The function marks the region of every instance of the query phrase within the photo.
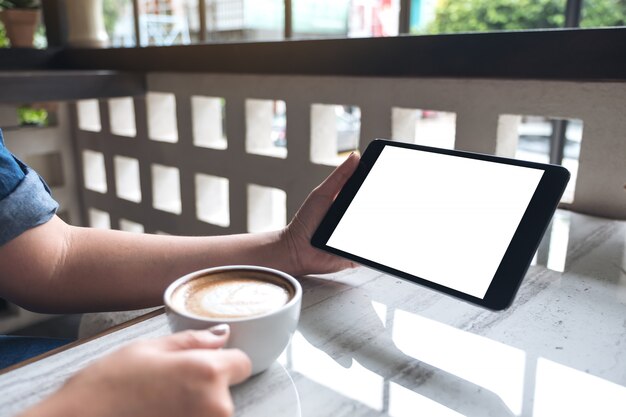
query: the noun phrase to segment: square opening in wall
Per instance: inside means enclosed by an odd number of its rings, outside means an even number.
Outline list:
[[[228,179],[211,175],[197,173],[195,177],[196,203],[196,215],[198,219],[213,224],[227,228],[230,224],[229,199],[229,183]]]
[[[571,228],[571,212],[567,211],[556,211],[533,258],[530,265],[541,265],[558,272],[564,272],[566,264],[568,250],[570,241],[569,236]]]
[[[83,150],[83,167],[84,185],[86,189],[102,193],[107,193],[107,188],[106,175],[104,157],[102,153],[90,150]]]
[[[58,187],[63,186],[64,182],[62,156],[60,152],[53,152],[51,153],[33,155],[29,155],[24,158],[24,162],[39,174],[46,182],[51,187]]]
[[[179,215],[182,211],[182,207],[180,191],[180,178],[179,169],[175,167],[171,167],[158,164],[151,165],[152,179],[153,208]]]
[[[131,137],[136,137],[136,126],[135,119],[134,102],[132,97],[123,97],[121,98],[113,98],[108,100],[109,115],[111,132],[116,135]]]
[[[111,222],[109,213],[95,208],[90,208],[88,211],[89,223],[90,227],[101,229],[111,229]]]
[[[96,99],[89,99],[87,100],[78,100],[77,105],[78,125],[81,130],[96,132],[102,131],[99,105],[99,101]]]
[[[359,149],[359,143],[361,120],[361,112],[359,107],[347,105],[321,104],[313,104],[311,107],[311,141],[310,156],[313,163],[328,165],[339,165],[346,157],[351,152]]]
[[[575,188],[581,144],[583,133],[583,121],[579,119],[570,119],[531,115],[517,115],[505,114],[499,116],[498,131],[497,154],[504,156],[512,156],[519,159],[543,163],[562,165],[570,171],[571,177],[563,196],[560,202],[569,203],[574,201]]]
[[[139,166],[139,162],[137,159],[123,156],[114,156],[114,166],[116,189],[116,195],[120,198],[139,203],[142,197],[141,192]]]
[[[2,121],[3,127],[9,127],[9,124],[17,123],[18,126],[39,127],[49,127],[58,126],[58,115],[59,103],[55,102],[39,102],[37,103],[20,105],[17,109],[13,106],[8,106],[12,110],[8,110],[7,119]],[[17,114],[17,120],[9,114],[15,109]],[[4,119],[2,114],[0,114],[0,118]],[[4,113],[1,109],[0,113]]]
[[[286,103],[281,100],[271,100],[247,99],[245,104],[246,116],[246,151],[249,153],[281,158],[287,158],[287,144],[286,131],[287,133]]]
[[[285,191],[275,188],[253,184],[249,184],[247,188],[247,192],[248,208],[247,213],[248,232],[259,232],[275,230],[285,227],[287,218],[286,211],[286,195]]]
[[[191,96],[192,111],[193,133],[193,142],[195,146],[216,149],[227,149],[227,140],[225,130],[225,98],[198,96]]]
[[[165,93],[149,92],[146,97],[146,101],[148,117],[148,135],[151,140],[174,143],[178,142],[177,120],[176,111],[176,102],[175,95],[171,93]]]
[[[120,231],[121,230],[134,233],[144,233],[144,227],[142,224],[126,219],[123,218],[119,220]]]
[[[454,149],[456,128],[456,113],[432,110],[393,107],[392,110],[392,140],[448,149]]]

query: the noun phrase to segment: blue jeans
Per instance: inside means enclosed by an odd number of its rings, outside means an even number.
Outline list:
[[[0,335],[0,369],[5,368],[69,343],[71,340],[61,339],[18,336],[8,336]]]

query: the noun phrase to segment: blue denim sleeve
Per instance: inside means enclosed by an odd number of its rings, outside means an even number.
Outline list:
[[[4,145],[4,141],[1,130],[0,133],[0,200],[2,200],[16,189],[18,185],[25,177],[25,172],[13,156]]]
[[[52,218],[58,208],[58,203],[52,198],[46,185],[37,173],[15,158],[4,145],[4,141],[0,130],[0,245],[3,245],[27,230],[44,223]]]

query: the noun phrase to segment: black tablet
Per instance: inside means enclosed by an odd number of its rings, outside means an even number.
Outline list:
[[[441,149],[378,139],[371,142],[363,154],[358,168],[342,189],[312,238],[312,245],[356,262],[428,287],[493,310],[502,310],[510,305],[559,202],[570,175],[564,167],[454,150]]]

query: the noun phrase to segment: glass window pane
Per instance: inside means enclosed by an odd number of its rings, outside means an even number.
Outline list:
[[[164,46],[182,44],[189,44],[198,40],[199,23],[198,12],[198,0],[139,0],[140,46],[147,46],[153,45],[160,46]]]
[[[396,36],[399,32],[399,22],[400,0],[352,0],[350,6],[349,29],[348,36],[353,37],[369,37]],[[436,5],[436,1],[424,0],[430,2]],[[420,0],[417,0],[418,5],[415,7],[419,7]]]
[[[103,0],[103,11],[105,28],[109,37],[109,47],[132,47],[136,46],[132,0]]]
[[[211,42],[240,41],[282,40],[284,36],[284,0],[206,0],[207,40]]]
[[[439,1],[429,0],[412,0],[412,6],[410,26],[411,33],[424,33],[428,34],[466,32],[501,31],[546,28],[558,28],[564,26],[566,0],[443,0]]]
[[[293,0],[293,36],[297,38],[343,37],[347,36],[348,32],[348,14],[350,7],[350,2],[347,0]]]
[[[622,0],[584,0],[582,6],[580,26],[585,28],[598,27],[625,26],[626,24],[626,2]]]

